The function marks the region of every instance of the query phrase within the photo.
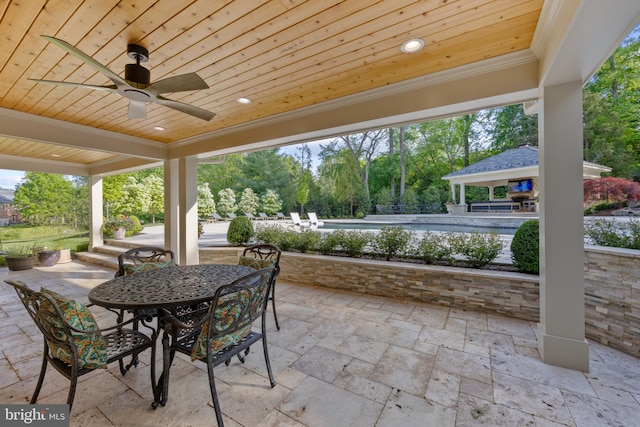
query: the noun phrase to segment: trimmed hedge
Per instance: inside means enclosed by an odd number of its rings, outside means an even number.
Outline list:
[[[249,218],[245,216],[238,216],[231,221],[227,233],[227,242],[235,244],[241,244],[249,241],[254,235],[254,229],[252,224]]]
[[[514,267],[522,272],[539,274],[539,221],[535,219],[523,223],[518,229],[514,235],[511,245],[511,255]]]

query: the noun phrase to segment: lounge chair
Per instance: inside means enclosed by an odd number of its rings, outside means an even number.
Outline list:
[[[213,213],[210,217],[214,222],[223,221],[225,221],[225,218],[221,217],[219,214],[215,213]]]
[[[324,222],[319,220],[318,219],[316,213],[312,212],[309,212],[308,214],[310,226],[320,226],[324,225]]]
[[[281,220],[286,220],[291,218],[286,216],[282,213],[282,212],[278,212],[276,215],[276,219]]]
[[[232,220],[236,218],[236,215],[233,213],[228,213],[226,214],[230,221],[231,220]]]
[[[253,221],[257,219],[252,213],[247,212],[246,214],[245,212],[245,216],[249,218],[249,219]]]
[[[293,223],[292,225],[297,228],[309,228],[311,224],[308,222],[303,222],[300,217],[298,213],[292,212],[290,214],[291,219]]]
[[[269,220],[270,218],[267,214],[263,212],[259,212],[258,214],[260,218],[260,219],[265,220]]]

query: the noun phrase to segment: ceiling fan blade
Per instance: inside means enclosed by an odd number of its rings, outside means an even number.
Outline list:
[[[70,54],[81,60],[106,76],[117,85],[128,85],[126,81],[117,74],[112,71],[89,56],[65,41],[49,36],[41,35],[48,41],[64,50]]]
[[[207,89],[210,88],[203,79],[195,73],[188,73],[160,80],[151,84],[144,89],[155,95],[172,92],[177,92]]]
[[[157,103],[174,109],[185,113],[201,119],[206,121],[210,121],[216,114],[212,112],[187,104],[165,98],[161,96],[156,96]]]
[[[142,102],[130,100],[128,110],[128,119],[144,119],[147,117],[146,108],[146,103]]]
[[[106,91],[111,92],[117,92],[117,86],[113,85],[105,86],[91,85],[78,83],[58,81],[47,80],[33,79],[27,79],[36,82],[54,85],[70,86],[89,89]]]

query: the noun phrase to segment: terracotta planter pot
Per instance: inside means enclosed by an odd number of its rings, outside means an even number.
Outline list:
[[[16,257],[4,256],[7,263],[9,270],[14,271],[18,271],[32,269],[35,264],[35,256],[26,256]]]

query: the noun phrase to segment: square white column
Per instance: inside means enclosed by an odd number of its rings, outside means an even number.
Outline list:
[[[103,199],[102,176],[89,176],[89,224],[90,229],[89,238],[89,251],[92,252],[94,247],[102,246],[104,241],[102,233],[103,221]]]
[[[542,359],[546,363],[583,371],[589,371],[589,359],[588,344],[585,337],[584,255],[583,198],[582,163],[583,159],[582,136],[582,85],[580,81],[544,87],[539,112],[539,149],[540,219],[540,317],[538,346]]]
[[[196,157],[179,158],[179,178],[180,234],[180,243],[179,248],[181,255],[181,263],[187,265],[199,264],[198,241],[198,223],[197,200],[197,168],[198,162]]]

